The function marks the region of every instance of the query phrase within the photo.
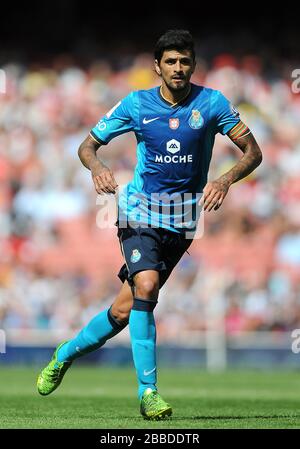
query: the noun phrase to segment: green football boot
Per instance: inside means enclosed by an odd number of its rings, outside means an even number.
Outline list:
[[[172,409],[170,405],[164,401],[156,390],[152,390],[151,388],[147,388],[144,393],[141,400],[140,407],[140,411],[144,419],[153,420],[161,420],[170,417],[172,414]]]
[[[41,372],[38,377],[37,382],[37,388],[39,393],[44,396],[49,394],[53,392],[60,384],[62,380],[64,375],[69,367],[71,366],[72,362],[59,362],[57,359],[57,354],[60,347],[64,345],[68,341],[64,341],[57,347],[54,353],[50,362]]]

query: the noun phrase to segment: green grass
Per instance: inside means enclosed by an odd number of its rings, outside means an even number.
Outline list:
[[[60,387],[51,396],[43,397],[36,392],[36,382],[37,370],[30,368],[1,368],[0,397],[0,428],[120,428],[153,428],[170,429],[183,428],[187,429],[220,428],[300,428],[300,373],[281,371],[235,371],[213,374],[196,370],[160,369],[159,374],[159,390],[164,399],[173,405],[173,418],[167,421],[153,422],[144,421],[139,414],[139,405],[136,395],[136,382],[134,369],[110,369],[99,366],[85,368],[73,366],[66,375]]]

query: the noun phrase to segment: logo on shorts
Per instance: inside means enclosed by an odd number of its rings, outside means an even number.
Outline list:
[[[132,252],[131,258],[130,259],[132,263],[135,263],[139,261],[141,257],[141,254],[138,249],[134,249]]]
[[[192,114],[189,120],[189,126],[193,129],[198,129],[202,127],[204,123],[204,120],[202,116],[201,115],[200,111],[196,110],[192,110]]]

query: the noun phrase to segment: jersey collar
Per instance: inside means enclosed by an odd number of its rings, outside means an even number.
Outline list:
[[[193,90],[193,85],[194,84],[190,83],[191,87],[189,94],[184,98],[175,104],[173,104],[164,98],[161,93],[161,86],[158,86],[157,89],[157,93],[160,99],[163,103],[167,105],[171,108],[174,109],[179,106],[180,106],[186,102],[190,97]]]

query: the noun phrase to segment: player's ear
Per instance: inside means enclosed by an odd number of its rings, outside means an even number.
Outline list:
[[[196,60],[193,61],[192,73],[194,73],[196,66]]]
[[[161,70],[159,66],[158,60],[156,58],[155,60],[155,70],[158,75],[161,76]]]

